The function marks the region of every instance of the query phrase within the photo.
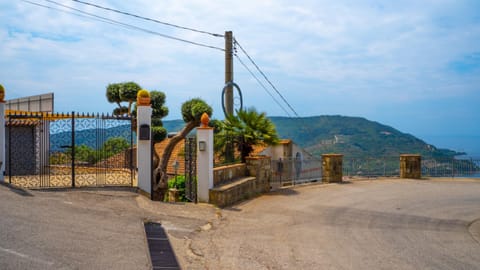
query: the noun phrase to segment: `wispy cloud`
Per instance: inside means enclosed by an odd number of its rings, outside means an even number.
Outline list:
[[[449,105],[448,100],[455,96],[466,99],[467,112],[478,116],[478,106],[467,107],[471,100],[479,100],[480,50],[480,4],[476,1],[373,1],[326,1],[304,0],[237,1],[177,0],[158,1],[146,0],[132,2],[104,0],[96,3],[169,22],[201,29],[221,34],[226,30],[233,30],[236,37],[294,107],[302,115],[335,114],[359,115],[396,124],[407,131],[423,125],[421,115],[411,127],[400,119],[407,116],[406,110],[416,110],[426,115],[446,108],[453,112],[457,103]],[[144,87],[165,91],[172,118],[179,118],[179,105],[188,98],[200,96],[214,106],[216,117],[221,117],[220,93],[223,86],[223,53],[85,18],[85,13],[79,16],[40,7],[20,1],[0,2],[0,77],[8,92],[8,97],[16,97],[55,90],[58,110],[111,110],[103,96],[106,85],[112,82],[135,80]],[[68,5],[81,10],[162,33],[218,47],[224,47],[224,39],[217,38],[139,20],[65,0],[57,1],[63,5]],[[235,62],[235,80],[243,89],[246,106],[255,106],[271,115],[285,114],[239,63]],[[403,108],[393,113],[383,114],[378,111],[387,108]],[[441,126],[445,120],[443,116],[429,124]],[[46,1],[30,0],[43,5],[61,8]],[[479,133],[479,129],[464,127]]]

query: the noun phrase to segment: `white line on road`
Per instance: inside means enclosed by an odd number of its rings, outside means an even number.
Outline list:
[[[15,255],[22,258],[27,259],[31,261],[42,263],[48,265],[52,265],[55,263],[32,257],[26,254],[21,253],[13,250],[4,248],[0,246],[0,251],[1,251]]]

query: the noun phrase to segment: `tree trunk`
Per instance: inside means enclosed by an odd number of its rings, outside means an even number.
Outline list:
[[[194,129],[198,125],[198,121],[187,122],[183,129],[176,135],[170,139],[154,171],[154,199],[159,200],[163,200],[165,193],[168,188],[168,181],[167,168],[170,157],[176,145],[186,137],[190,131]]]

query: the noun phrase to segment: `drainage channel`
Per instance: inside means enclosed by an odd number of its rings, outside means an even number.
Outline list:
[[[145,230],[153,269],[181,269],[179,265],[174,252],[164,229],[160,223],[148,222],[144,224]]]

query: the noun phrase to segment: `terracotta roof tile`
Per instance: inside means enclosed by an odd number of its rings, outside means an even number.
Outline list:
[[[35,126],[39,124],[40,122],[39,120],[35,119],[9,119],[11,120],[6,120],[5,123],[7,127],[18,127],[31,126]]]

